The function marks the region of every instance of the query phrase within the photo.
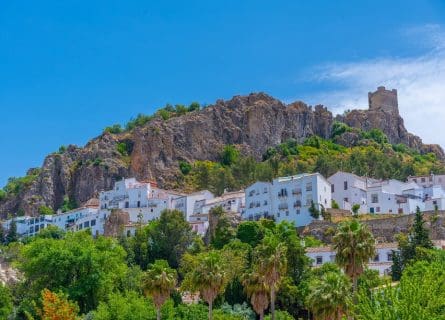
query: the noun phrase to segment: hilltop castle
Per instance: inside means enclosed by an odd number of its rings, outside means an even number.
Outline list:
[[[388,90],[383,86],[377,87],[377,91],[368,93],[369,110],[379,110],[390,113],[399,114],[398,106],[397,89]]]

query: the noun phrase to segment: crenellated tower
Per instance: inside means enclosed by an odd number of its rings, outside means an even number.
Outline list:
[[[397,89],[388,90],[383,86],[377,87],[377,91],[368,93],[369,110],[379,110],[390,113],[399,114],[398,106]]]

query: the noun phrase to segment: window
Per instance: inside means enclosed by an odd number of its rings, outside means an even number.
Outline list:
[[[312,191],[312,183],[310,182],[308,183],[306,183],[306,191]]]
[[[387,261],[392,261],[393,259],[393,254],[391,253],[387,253]]]
[[[263,193],[267,193],[268,192],[266,187],[265,189],[264,187]]]
[[[346,181],[344,181],[344,190],[348,190],[348,182]]]
[[[335,188],[333,183],[331,186],[331,193],[334,193],[335,192]]]
[[[130,237],[131,235],[131,230],[127,230],[127,237]]]
[[[378,200],[378,194],[372,194],[371,197],[371,203],[376,203],[380,202]]]
[[[421,182],[424,183],[425,182],[425,178],[421,178]]]
[[[289,211],[286,211],[286,216],[289,216]]]
[[[140,208],[141,202],[139,201],[137,201],[137,207]]]
[[[316,259],[316,263],[317,265],[321,265],[323,262],[323,257],[321,256],[317,256]]]
[[[379,262],[379,254],[378,254],[374,257],[373,261],[375,262]]]
[[[348,198],[346,196],[344,199],[344,202],[349,202]]]
[[[300,214],[300,209],[297,209],[296,212],[297,215]]]
[[[403,208],[399,208],[398,211],[399,214],[403,214]]]
[[[35,232],[38,232],[39,230],[39,225],[36,225],[35,228]]]
[[[267,200],[264,200],[264,205],[267,205],[268,204]]]
[[[413,179],[414,182],[417,183],[417,179]]]
[[[376,212],[379,213],[380,211],[380,207],[376,207]]]
[[[91,222],[88,221],[84,222],[84,228],[89,228],[90,223]]]
[[[95,226],[96,224],[96,220],[94,219],[92,220],[91,221],[91,227]]]
[[[129,208],[129,203],[127,200],[125,203],[125,208]]]

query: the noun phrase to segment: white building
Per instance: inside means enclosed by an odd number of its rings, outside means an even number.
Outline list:
[[[43,216],[35,217],[25,216],[17,217],[1,222],[3,228],[7,233],[10,228],[13,221],[15,221],[17,229],[17,235],[20,237],[27,237],[36,235],[39,231],[48,227],[48,225],[51,225],[51,215],[41,215]]]
[[[388,213],[407,214],[416,212],[416,208],[418,207],[423,211],[425,206],[423,200],[423,190],[415,182],[407,182],[407,183],[396,180],[387,180],[371,183],[368,186],[367,198],[369,213]]]
[[[173,200],[173,208],[183,212],[185,217],[187,221],[190,221],[190,217],[194,214],[195,208],[195,204],[197,201],[204,202],[204,203],[209,200],[214,199],[214,195],[208,190],[204,190],[189,194],[178,197]]]
[[[258,182],[246,188],[246,208],[243,213],[243,220],[257,220],[261,218],[272,218],[279,222],[284,220],[294,222],[296,226],[304,226],[310,223],[313,219],[310,214],[309,210],[312,204],[319,210],[331,208],[331,184],[318,172],[313,174],[304,174],[274,179],[272,183],[264,182]]]
[[[356,204],[360,205],[359,213],[364,213],[368,212],[367,201],[367,190],[368,178],[360,177],[354,174],[339,171],[333,175],[328,178],[328,180],[331,184],[332,199],[336,201],[340,209],[348,210],[352,210],[352,206]]]
[[[225,212],[241,215],[245,207],[245,195],[244,191],[236,191],[234,192],[226,192],[219,197],[212,198],[195,201],[194,205],[193,214],[189,218],[189,222],[193,230],[199,234],[204,236],[207,231],[209,224],[209,213],[211,209],[216,207],[221,206]]]
[[[367,267],[370,269],[378,271],[380,275],[389,274],[393,261],[393,251],[398,251],[398,243],[379,243],[375,245],[376,251],[375,257],[368,262]],[[335,258],[336,252],[329,246],[324,246],[322,247],[306,248],[306,256],[311,259],[311,267],[318,267],[328,262],[335,263]],[[445,240],[433,240],[434,246],[439,249],[445,249]]]
[[[112,190],[101,192],[99,197],[100,203],[100,212],[104,214],[106,219],[113,209],[120,209],[130,215],[130,222],[139,222],[146,223],[152,220],[159,218],[163,210],[173,208],[174,200],[184,195],[172,191],[168,191],[158,188],[156,182],[138,182],[135,178],[131,178],[116,182]]]
[[[434,186],[440,186],[445,189],[445,175],[440,175],[430,174],[432,175],[416,176],[411,176],[407,178],[408,182],[413,182],[422,187],[426,188],[430,188]]]
[[[380,243],[376,245],[376,256],[370,260],[367,266],[370,269],[379,271],[379,275],[390,274],[392,264],[393,252],[398,250],[398,243]],[[310,258],[312,267],[318,267],[328,262],[335,263],[335,252],[332,248],[328,246],[323,247],[307,248],[306,251],[306,256]]]

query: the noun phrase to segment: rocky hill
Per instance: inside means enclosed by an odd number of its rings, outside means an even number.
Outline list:
[[[302,102],[295,102],[288,105],[263,93],[256,93],[245,96],[236,96],[227,101],[219,100],[211,106],[166,120],[159,116],[154,118],[143,126],[138,126],[131,130],[117,134],[105,133],[92,140],[84,147],[69,146],[64,150],[47,156],[40,169],[32,169],[28,174],[29,178],[15,193],[4,196],[0,203],[0,217],[5,217],[8,213],[37,214],[40,207],[45,206],[55,209],[59,208],[67,197],[78,204],[84,203],[100,191],[111,187],[116,180],[125,177],[133,176],[141,180],[155,180],[163,188],[177,188],[177,178],[181,175],[178,166],[179,161],[216,160],[225,144],[237,145],[242,152],[260,159],[267,149],[291,138],[300,142],[313,135],[330,138],[334,121],[339,121],[360,129],[379,128],[387,135],[391,143],[402,143],[422,153],[433,152],[440,158],[444,158],[443,150],[438,145],[424,145],[420,138],[408,133],[398,112],[398,107],[391,109],[374,107],[369,110],[355,110],[334,119],[333,114],[324,107],[319,105],[313,108]],[[345,137],[345,144],[350,140]]]

